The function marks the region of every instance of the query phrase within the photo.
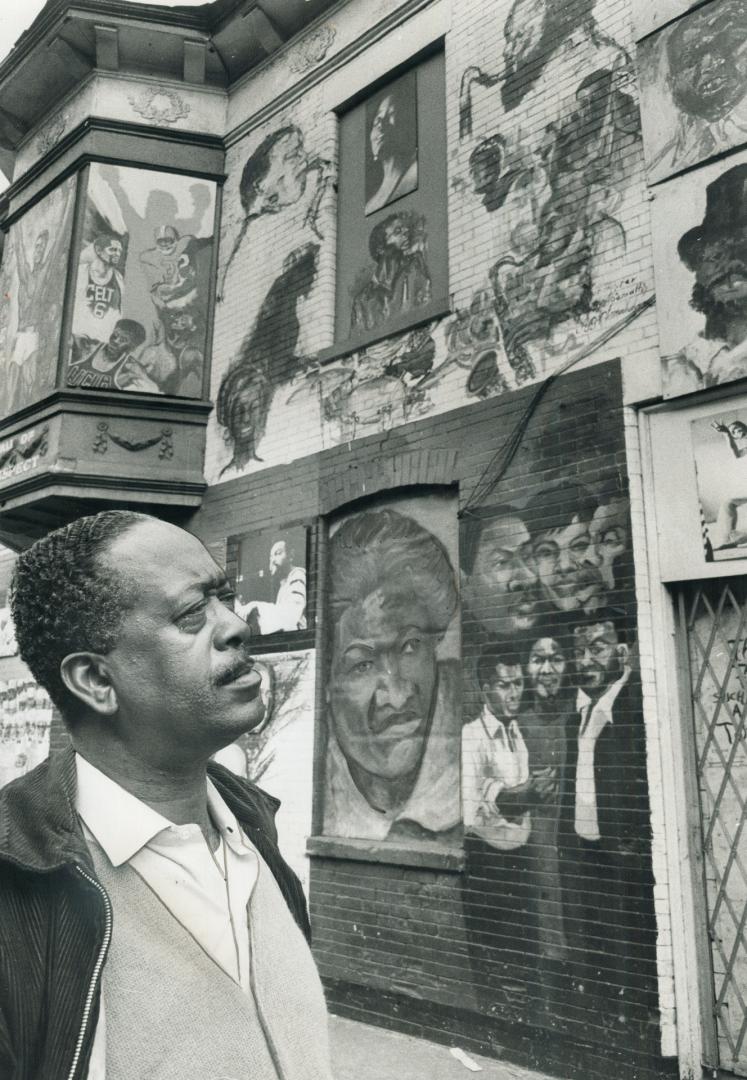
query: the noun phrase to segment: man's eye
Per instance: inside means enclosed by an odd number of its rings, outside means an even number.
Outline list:
[[[232,590],[227,590],[222,592],[218,596],[219,600],[232,611],[235,609],[236,593]]]
[[[190,630],[200,626],[204,622],[206,606],[204,602],[184,612],[178,617],[177,622],[180,628]]]
[[[422,643],[422,638],[414,637],[406,640],[402,645],[402,653],[407,655],[412,654],[418,651]]]
[[[368,673],[373,667],[373,662],[369,660],[363,660],[353,665],[352,671],[355,673],[360,675]]]

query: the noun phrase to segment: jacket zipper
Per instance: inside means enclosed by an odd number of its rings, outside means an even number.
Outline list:
[[[100,950],[94,968],[91,980],[85,1001],[80,1030],[77,1040],[73,1059],[67,1080],[74,1080],[81,1054],[97,984],[101,973],[111,937],[112,929],[112,907],[109,897],[102,885],[82,869],[81,865],[75,864],[76,871],[95,888],[103,898],[105,909],[105,930]]]

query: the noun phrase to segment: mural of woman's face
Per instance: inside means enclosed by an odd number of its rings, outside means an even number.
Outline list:
[[[396,122],[396,108],[392,95],[387,94],[380,102],[374,115],[369,136],[373,160],[388,157],[387,150],[391,148],[393,133]]]
[[[435,636],[426,629],[429,622],[425,607],[412,597],[392,597],[381,588],[347,609],[337,625],[327,697],[334,731],[339,745],[351,768],[357,785],[366,797],[366,775],[389,781],[401,780],[416,773],[422,760],[436,696],[438,677]]]

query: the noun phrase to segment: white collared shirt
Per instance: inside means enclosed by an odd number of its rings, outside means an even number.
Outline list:
[[[462,731],[462,791],[464,824],[468,830],[500,849],[510,849],[521,845],[528,840],[529,814],[523,814],[518,822],[507,820],[495,802],[502,791],[525,783],[529,779],[528,752],[517,720],[513,719],[507,724],[495,717],[486,705],[477,719],[465,725]]]
[[[206,796],[210,815],[221,837],[217,852],[211,852],[198,824],[176,825],[146,805],[76,753],[77,792],[75,805],[87,831],[92,835],[115,867],[128,863],[212,959],[247,992],[250,988],[247,908],[257,877],[259,867],[257,853],[212,783],[208,780]],[[104,1080],[105,1046],[103,1010],[97,1028],[87,1080]]]
[[[578,751],[575,780],[575,796],[574,827],[577,834],[587,841],[597,841],[602,838],[599,829],[594,762],[596,742],[606,726],[613,724],[612,711],[616,699],[631,675],[631,668],[626,668],[621,677],[609,686],[592,707],[591,698],[582,689],[578,689],[577,708],[581,717],[578,736]]]

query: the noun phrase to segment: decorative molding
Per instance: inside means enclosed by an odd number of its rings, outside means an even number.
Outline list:
[[[177,92],[160,84],[143,89],[139,94],[128,95],[128,100],[133,110],[145,119],[156,124],[173,124],[189,115],[191,108]]]
[[[327,23],[317,28],[301,40],[290,52],[288,59],[288,65],[295,74],[304,74],[324,60],[336,37],[337,31],[333,24]]]
[[[65,132],[69,118],[63,113],[58,113],[40,129],[39,133],[36,140],[36,149],[39,154],[46,154],[56,146]]]
[[[97,434],[92,447],[94,453],[104,454],[108,451],[109,441],[129,452],[139,452],[160,444],[158,456],[160,460],[170,460],[173,456],[173,432],[171,428],[162,428],[159,434],[139,440],[132,440],[111,431],[107,421],[100,421],[97,425]]]

